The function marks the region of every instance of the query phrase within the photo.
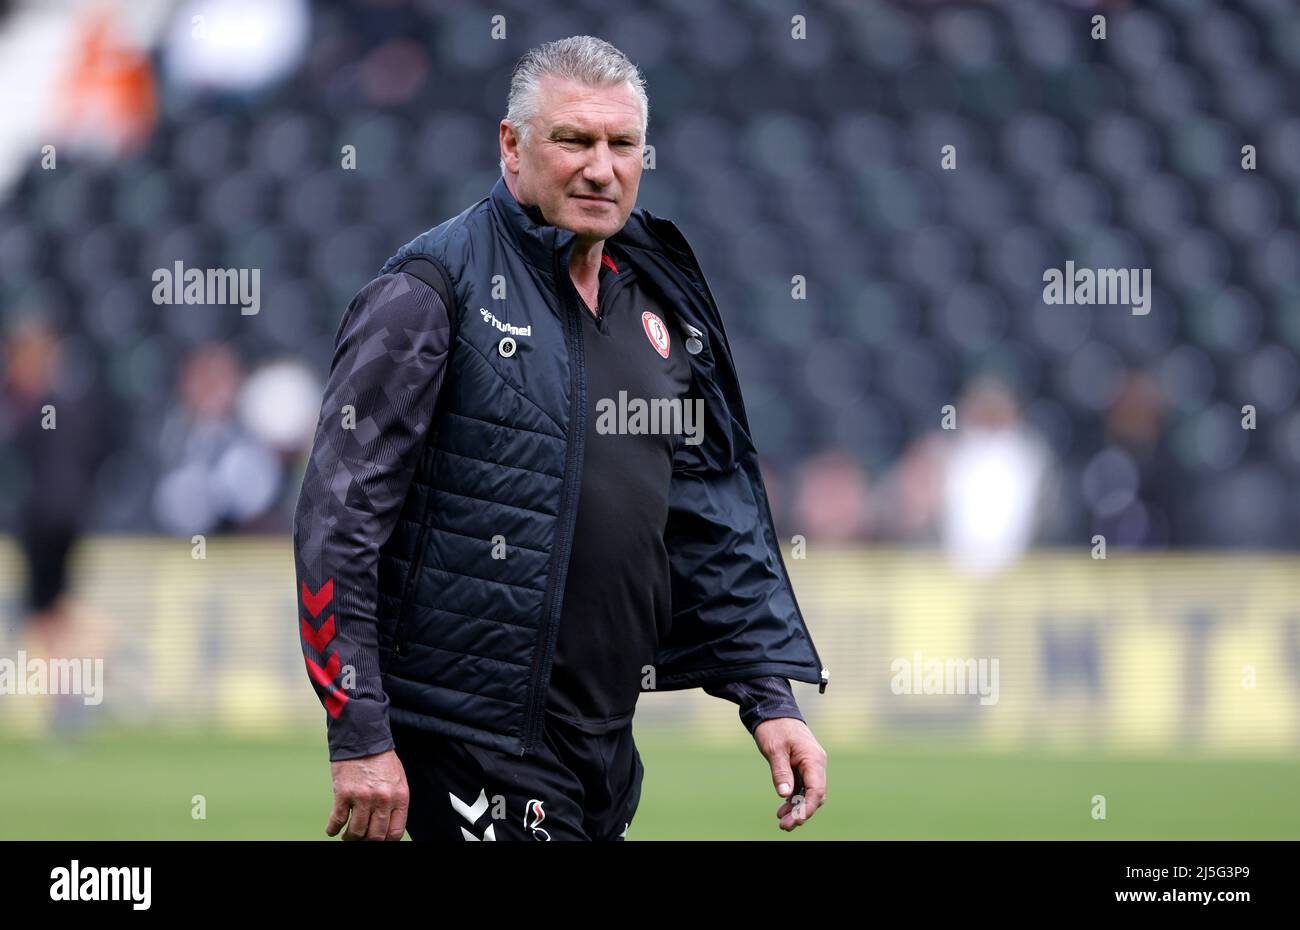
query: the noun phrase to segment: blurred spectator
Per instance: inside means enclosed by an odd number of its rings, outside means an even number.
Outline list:
[[[972,382],[956,405],[955,429],[935,431],[913,442],[881,484],[882,525],[890,538],[921,543],[938,542],[955,565],[974,575],[989,576],[1013,564],[1039,538],[1054,515],[1050,498],[1058,492],[1050,452],[1045,442],[1022,420],[1016,400],[1001,379],[986,374]]]
[[[1093,533],[1105,536],[1108,546],[1166,546],[1172,541],[1171,521],[1176,511],[1176,481],[1181,469],[1169,450],[1164,426],[1166,405],[1157,381],[1146,373],[1135,372],[1129,374],[1105,416],[1105,446],[1092,457],[1082,472],[1082,490],[1091,514]]]
[[[869,534],[869,498],[867,477],[861,465],[852,457],[842,452],[831,450],[813,456],[801,463],[794,478],[794,499],[790,527],[791,533],[802,534],[811,542],[841,543],[865,540]]]
[[[286,76],[298,65],[309,39],[310,13],[306,0],[190,0],[175,16],[165,44],[165,68],[168,76],[180,86],[188,85],[242,92],[253,92]]]
[[[257,521],[256,530],[267,532],[291,532],[293,517],[320,412],[320,400],[323,388],[319,379],[298,359],[283,358],[263,365],[251,374],[244,383],[238,401],[238,417],[253,436],[276,455],[280,471],[280,488],[277,502]]]
[[[936,546],[939,540],[939,518],[944,460],[944,437],[937,433],[929,433],[922,436],[905,449],[894,468],[879,482],[877,493],[880,512],[879,528],[883,538],[897,542]]]
[[[239,423],[234,413],[243,375],[234,351],[222,343],[208,343],[193,351],[182,364],[179,376],[180,397],[166,416],[158,437],[163,474],[154,494],[154,515],[167,532],[183,536],[264,529],[258,521],[267,516],[281,489],[284,470],[276,454]]]
[[[67,72],[55,93],[59,108],[60,135],[69,139],[74,151],[99,152],[106,155],[121,156],[136,152],[147,143],[157,120],[157,107],[155,81],[147,50],[123,40],[122,18],[109,9],[91,7],[75,27],[77,36]]]
[[[1008,567],[1030,547],[1039,531],[1050,459],[1046,444],[1022,421],[1016,400],[1001,381],[987,377],[975,380],[958,403],[958,428],[953,432],[944,462],[941,511],[941,532],[944,551],[957,566],[977,575],[989,575]]]
[[[6,341],[6,359],[0,437],[15,453],[22,466],[24,482],[18,513],[17,539],[26,559],[27,581],[25,605],[37,642],[50,656],[62,655],[67,643],[71,610],[68,600],[68,563],[92,509],[96,471],[110,452],[110,418],[95,391],[68,378],[60,339],[45,321],[27,317],[13,326]]]

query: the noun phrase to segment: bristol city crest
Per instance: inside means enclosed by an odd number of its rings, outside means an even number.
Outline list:
[[[663,358],[667,358],[670,350],[670,340],[668,330],[661,318],[651,311],[644,311],[642,316],[643,327],[652,345]]]
[[[544,801],[536,799],[529,799],[525,806],[524,825],[531,834],[534,840],[543,841],[550,841],[551,838],[548,831],[540,827],[542,821],[547,817],[543,807]]]

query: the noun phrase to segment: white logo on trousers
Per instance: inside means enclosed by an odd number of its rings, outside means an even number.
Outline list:
[[[487,809],[489,805],[485,789],[481,789],[478,797],[472,805],[468,804],[449,792],[450,803],[454,809],[473,825]],[[495,841],[494,824],[489,824],[481,838],[485,841]],[[480,838],[462,825],[461,830],[464,839],[468,841],[479,841]]]

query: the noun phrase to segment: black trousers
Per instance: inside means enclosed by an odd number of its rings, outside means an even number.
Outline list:
[[[593,736],[546,712],[541,745],[525,756],[513,755],[395,723],[391,725],[396,752],[404,768],[410,792],[407,831],[413,840],[491,841],[496,840],[577,840],[612,841],[624,839],[639,803],[644,769],[632,737],[632,723],[608,733]]]

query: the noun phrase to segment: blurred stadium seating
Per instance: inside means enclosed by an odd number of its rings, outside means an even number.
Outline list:
[[[1295,231],[1300,132],[1294,89],[1300,64],[1300,9],[1287,0],[1237,2],[926,4],[849,0],[808,4],[808,40],[792,42],[783,4],[523,2],[501,2],[509,39],[492,40],[482,10],[455,2],[314,3],[301,9],[303,42],[280,41],[297,59],[278,79],[217,87],[183,71],[190,7],[180,3],[148,56],[156,68],[156,125],[137,152],[113,159],[65,154],[56,172],[43,171],[31,148],[0,203],[0,304],[9,320],[36,306],[55,317],[81,380],[107,391],[120,407],[122,444],[98,477],[93,529],[132,532],[167,529],[152,501],[164,467],[156,440],[188,352],[213,339],[231,346],[248,369],[287,356],[323,377],[340,312],[396,245],[484,195],[496,177],[495,138],[512,58],[532,41],[580,30],[606,35],[648,74],[656,168],[644,175],[640,204],[678,221],[696,245],[728,321],[781,526],[803,525],[794,509],[802,462],[830,449],[853,457],[872,498],[888,473],[978,372],[1001,372],[1062,468],[1062,513],[1038,542],[1075,543],[1109,520],[1124,541],[1145,545],[1294,547],[1299,544],[1300,390],[1300,240]],[[219,308],[155,307],[143,299],[151,271],[179,260],[191,266],[263,268],[266,310],[251,319]],[[1139,318],[1114,307],[1050,307],[1041,301],[1041,273],[1065,261],[1153,267],[1155,312]],[[1153,377],[1159,475],[1107,427],[1132,371]],[[847,535],[877,541],[906,536],[867,505]],[[291,459],[264,530],[284,531],[297,487]],[[0,516],[11,515],[22,487],[20,462],[1,457]],[[1110,38],[1090,40],[1087,17],[1098,8],[1110,16]],[[938,171],[940,146],[957,145],[958,171]],[[1258,170],[1240,170],[1240,145],[1258,147]],[[1259,408],[1254,433],[1238,426],[1243,403]],[[358,149],[356,171],[338,170],[341,146]],[[806,277],[808,300],[791,301],[791,276]],[[1117,498],[1136,510],[1131,520],[1113,520]]]

